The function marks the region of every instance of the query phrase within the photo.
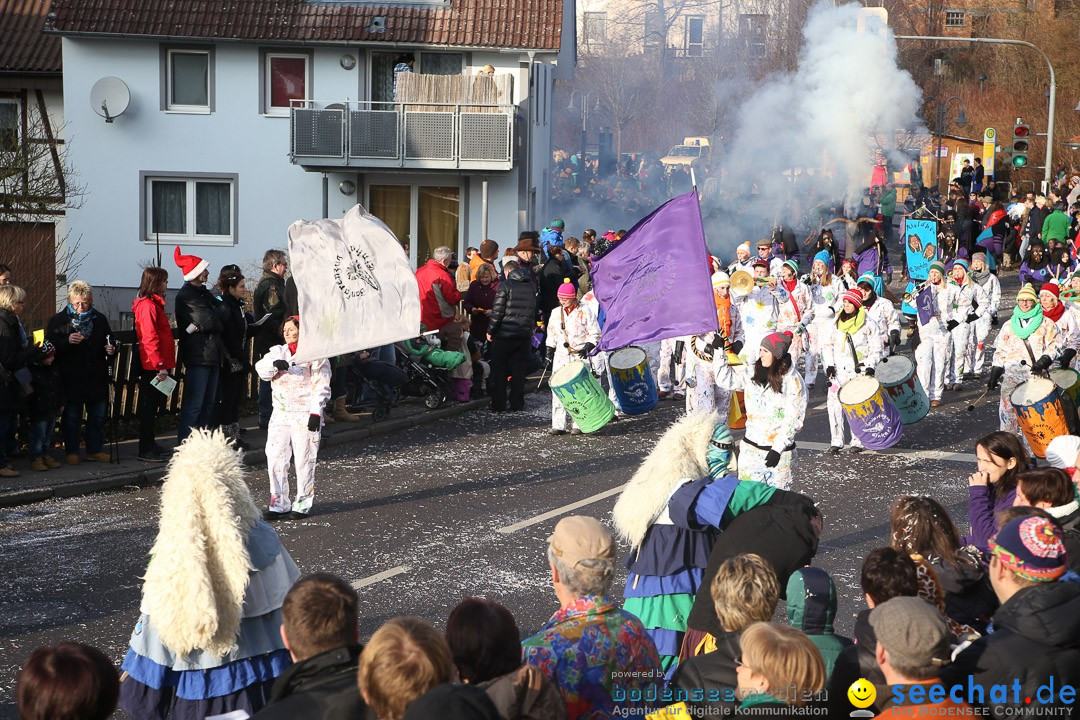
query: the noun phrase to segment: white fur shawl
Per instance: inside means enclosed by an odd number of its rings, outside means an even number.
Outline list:
[[[707,452],[714,428],[719,421],[717,413],[706,414],[694,413],[680,419],[662,435],[620,495],[612,512],[614,526],[620,538],[629,543],[632,548],[637,548],[643,540],[648,529],[664,510],[671,495],[686,479],[695,480],[708,475]]]
[[[180,657],[198,648],[220,658],[235,649],[251,562],[246,545],[247,535],[260,514],[244,481],[239,452],[231,447],[222,433],[195,430],[174,454],[162,489],[160,523],[143,586],[142,610],[147,613],[165,647]]]

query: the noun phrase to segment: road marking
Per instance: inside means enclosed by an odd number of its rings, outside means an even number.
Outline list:
[[[887,450],[872,452],[866,450],[867,454],[912,456],[919,459],[930,460],[937,460],[951,462],[974,463],[978,460],[974,454],[948,452],[933,450],[916,450],[901,448],[892,448]],[[823,443],[804,441],[798,441],[797,445],[799,449],[826,451],[831,447],[828,443]]]
[[[537,524],[566,513],[572,510],[591,504],[621,492],[629,483],[618,486],[576,502],[552,510],[515,524],[499,528],[497,532],[504,534],[509,534],[530,526]]]
[[[407,572],[409,568],[405,566],[397,566],[368,577],[357,580],[351,583],[352,587],[358,590],[365,587]]]
[[[828,403],[826,402],[812,408],[814,410],[820,410],[827,409],[828,405]]]
[[[599,501],[621,492],[628,484],[623,484],[573,503],[563,506],[511,525],[500,528],[496,531],[502,534],[509,534],[559,516],[576,509]],[[867,451],[865,456],[880,455],[904,455],[926,460],[936,460],[971,464],[976,462],[976,456],[972,454],[947,452],[932,450],[913,450],[899,448],[875,452]],[[798,441],[798,448],[817,451],[827,451],[831,446],[827,443]],[[381,580],[404,571],[404,569],[396,569],[389,571],[369,578],[367,584]]]

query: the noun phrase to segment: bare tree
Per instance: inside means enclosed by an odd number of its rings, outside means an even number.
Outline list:
[[[87,194],[85,186],[78,183],[70,159],[66,142],[61,138],[63,127],[53,125],[48,115],[43,94],[40,90],[24,95],[25,102],[17,106],[21,111],[16,132],[6,134],[0,141],[0,229],[11,247],[20,248],[27,247],[34,255],[44,252],[41,225],[55,224],[69,210],[81,207]],[[55,257],[55,280],[58,288],[76,273],[85,256],[79,239],[53,233],[49,241],[54,245],[48,255]]]

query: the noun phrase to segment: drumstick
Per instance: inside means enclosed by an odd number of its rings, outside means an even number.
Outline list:
[[[982,393],[975,401],[969,404],[966,408],[968,412],[972,412],[975,408],[984,398],[989,391],[989,387],[982,392]]]
[[[547,369],[546,363],[542,373],[542,374],[538,383],[537,390],[537,392],[540,388],[542,384],[546,374],[548,367]]]

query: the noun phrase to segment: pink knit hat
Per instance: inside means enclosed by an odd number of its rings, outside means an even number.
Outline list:
[[[577,290],[569,278],[564,278],[564,282],[559,288],[557,292],[557,298],[577,298]]]

